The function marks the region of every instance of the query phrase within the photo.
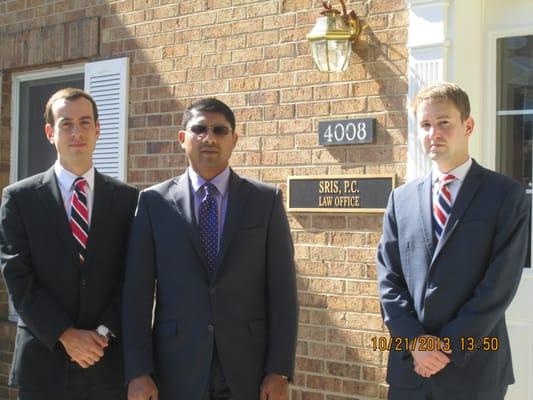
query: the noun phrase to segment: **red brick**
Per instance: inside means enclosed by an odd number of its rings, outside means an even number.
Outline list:
[[[300,371],[312,372],[317,373],[324,373],[324,367],[325,361],[316,359],[301,357],[296,357],[296,368]]]
[[[329,391],[335,391],[337,392],[341,390],[342,382],[341,380],[336,378],[313,375],[308,374],[306,382],[307,383],[307,387],[317,389]]]
[[[364,342],[363,341],[363,333],[357,331],[342,329],[328,329],[328,336],[327,341],[332,343],[343,344],[351,346],[362,346]]]
[[[343,360],[345,355],[345,350],[343,346],[316,342],[309,342],[309,354],[311,357],[320,358],[327,360]]]
[[[343,381],[343,393],[354,395],[358,395],[372,397],[376,397],[378,394],[378,385],[374,383],[370,383],[357,381]]]
[[[356,365],[337,362],[326,362],[326,370],[328,374],[333,376],[346,378],[353,379],[359,379],[361,375],[361,369],[362,369],[360,365]]]

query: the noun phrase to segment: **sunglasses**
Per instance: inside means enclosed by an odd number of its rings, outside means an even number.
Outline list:
[[[192,125],[192,126],[188,128],[193,134],[198,135],[203,135],[207,133],[210,128],[216,136],[224,136],[230,133],[230,128],[226,126],[221,125],[223,126],[216,125],[212,127],[211,127],[204,125]]]

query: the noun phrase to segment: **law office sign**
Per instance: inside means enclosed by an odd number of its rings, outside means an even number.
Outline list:
[[[288,178],[288,212],[316,212],[369,213],[381,213],[385,211],[389,195],[395,186],[395,175],[360,175],[338,176],[322,175],[324,176],[293,176]]]

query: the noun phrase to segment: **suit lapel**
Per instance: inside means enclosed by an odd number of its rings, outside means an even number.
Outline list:
[[[72,253],[74,259],[78,260],[74,243],[65,208],[53,167],[51,167],[44,175],[40,185],[37,189],[40,198],[48,212],[44,213],[49,220],[49,225],[58,235],[62,243],[69,248]]]
[[[93,257],[92,258],[93,249],[98,247],[98,242],[106,237],[105,228],[111,217],[112,210],[109,205],[114,204],[112,188],[105,177],[95,170],[94,190],[94,194],[90,227],[88,235],[87,252],[87,259],[85,264],[89,265]]]
[[[445,226],[443,234],[437,245],[437,246],[433,255],[432,265],[440,253],[442,249],[453,233],[461,218],[470,204],[481,183],[482,169],[474,160],[470,169],[466,176],[457,196],[457,199],[454,201],[451,213]]]
[[[246,191],[241,178],[231,170],[229,185],[229,189],[228,198],[223,231],[220,243],[220,249],[215,270],[215,276],[217,275],[223,260],[228,250],[235,233],[239,227],[239,224],[242,219],[243,212],[246,199]]]
[[[419,210],[421,210],[420,215],[422,230],[425,244],[429,259],[431,258],[434,248],[433,239],[432,216],[432,207],[431,203],[432,193],[432,186],[431,173],[419,182],[417,187],[418,193]]]
[[[182,216],[188,231],[188,235],[195,249],[202,261],[203,265],[208,273],[208,266],[203,249],[200,242],[199,232],[194,211],[194,205],[193,196],[189,180],[188,173],[186,172],[180,177],[175,179],[169,195],[174,199],[176,208],[180,215]]]

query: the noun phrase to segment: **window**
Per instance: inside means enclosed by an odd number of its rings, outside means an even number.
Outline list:
[[[95,167],[101,172],[119,179],[126,180],[127,174],[127,121],[128,73],[129,65],[128,58],[121,58],[61,68],[43,70],[27,73],[15,74],[13,79],[12,112],[13,128],[11,138],[11,168],[10,181],[14,182],[23,178],[45,170],[52,164],[56,157],[55,149],[49,144],[44,134],[44,121],[43,114],[46,101],[58,89],[71,86],[83,88],[93,96],[99,109],[101,132],[93,158]]]
[[[43,114],[47,100],[53,93],[62,88],[67,87],[74,87],[83,89],[84,81],[84,74],[70,75],[25,81],[20,84],[19,119],[17,170],[17,180],[39,173],[49,168],[53,163],[56,158],[56,152],[54,147],[49,144],[44,132],[44,119]]]
[[[55,149],[46,139],[44,131],[44,108],[49,97],[57,90],[67,87],[76,87],[84,89],[92,95],[98,106],[101,131],[94,153],[93,160],[95,166],[100,172],[126,181],[127,173],[127,111],[129,62],[128,58],[121,58],[65,67],[13,74],[11,151],[10,164],[10,181],[14,182],[48,169],[57,157]],[[15,322],[18,318],[10,301],[9,306],[9,319]]]
[[[497,110],[496,114],[497,160],[498,170],[505,174],[514,178],[523,184],[530,201],[533,192],[532,177],[533,165],[532,161],[533,145],[533,35],[501,38],[497,40]]]

